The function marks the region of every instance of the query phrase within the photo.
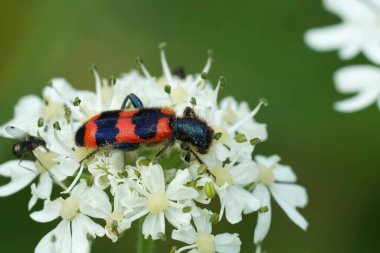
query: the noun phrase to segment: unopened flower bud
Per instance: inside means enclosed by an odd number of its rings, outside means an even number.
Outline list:
[[[60,131],[61,129],[60,125],[58,121],[54,122],[53,126],[55,130]]]
[[[183,207],[182,211],[183,213],[187,213],[191,212],[192,208],[191,206],[187,206]]]
[[[38,127],[42,127],[44,124],[44,118],[42,117],[41,116],[38,120]]]
[[[78,98],[80,97],[76,97],[73,103],[74,106],[79,106],[81,102],[82,101]]]
[[[167,240],[166,235],[163,233],[161,232],[157,234],[157,236],[161,241],[166,242]]]
[[[254,138],[250,140],[250,144],[254,146],[255,145],[259,144],[261,141],[262,140],[258,138]]]
[[[222,136],[222,133],[220,132],[218,132],[214,134],[214,138],[215,140],[219,140]]]
[[[243,143],[247,141],[247,139],[245,135],[241,133],[239,133],[235,135],[235,141],[239,143]]]
[[[204,187],[204,189],[205,193],[208,198],[214,198],[216,194],[216,191],[213,183],[209,182],[207,182]]]
[[[217,213],[213,213],[210,217],[210,222],[213,224],[215,224],[219,222],[219,214]]]
[[[170,94],[171,92],[171,86],[169,85],[165,85],[164,89],[167,94]]]

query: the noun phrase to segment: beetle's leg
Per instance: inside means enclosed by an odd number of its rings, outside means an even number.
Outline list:
[[[184,111],[183,114],[184,118],[185,117],[195,118],[196,116],[195,112],[194,111],[191,107],[187,106]]]
[[[47,148],[47,146],[46,141],[42,146],[45,150],[47,152],[51,151]]]
[[[122,110],[124,110],[126,105],[128,101],[129,100],[130,100],[133,106],[133,107],[138,108],[143,108],[143,105],[141,101],[135,94],[131,93],[132,94],[127,95],[122,104],[121,109]]]
[[[190,149],[186,150],[186,152],[184,158],[187,163],[190,163],[191,157]]]
[[[94,151],[92,152],[85,157],[79,161],[79,164],[81,164],[86,160],[93,156],[98,152],[96,151]]]
[[[190,151],[196,159],[200,164],[204,164],[204,163],[196,153],[195,151],[194,153],[194,151],[190,149]]]
[[[165,151],[175,143],[175,139],[174,137],[170,137],[167,141],[163,147],[155,156],[157,157],[164,153]]]
[[[185,152],[185,154],[184,158],[186,162],[190,162],[191,156],[192,155],[194,156],[197,161],[201,164],[205,164],[204,163],[196,153],[197,152],[194,152],[191,148],[191,146],[187,143],[183,143],[182,142],[181,147]]]
[[[183,142],[181,145],[181,149],[185,151],[184,160],[189,163],[190,163],[191,154],[190,151],[190,145],[187,143]]]

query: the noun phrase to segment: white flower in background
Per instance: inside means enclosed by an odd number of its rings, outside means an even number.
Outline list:
[[[124,202],[127,207],[140,210],[128,220],[132,222],[148,214],[144,221],[142,231],[145,237],[151,236],[154,240],[159,239],[159,235],[165,232],[165,217],[175,228],[190,224],[191,214],[183,212],[184,205],[176,202],[187,199],[193,199],[198,197],[198,192],[194,189],[184,185],[192,179],[187,169],[178,171],[174,179],[166,186],[163,171],[160,165],[156,164],[152,164],[141,171],[141,188],[137,184],[135,188],[142,196],[138,197],[134,196],[125,199]]]
[[[106,219],[112,208],[106,193],[94,187],[88,188],[85,181],[81,181],[72,191],[70,196],[65,199],[60,198],[53,201],[45,201],[43,210],[31,213],[31,217],[36,221],[41,222],[49,222],[61,216],[62,220],[54,229],[41,239],[35,250],[36,253],[56,252],[69,253],[79,253],[90,252],[91,240],[98,236],[102,237],[105,233],[105,229],[92,220],[87,216],[100,219]]]
[[[302,227],[306,226],[295,208],[306,205],[307,200],[306,191],[300,192],[300,186],[280,182],[294,183],[295,177],[289,176],[291,170],[281,174],[283,166],[277,165],[278,159],[268,158],[268,162],[263,158],[258,157],[258,165],[252,159],[252,153],[259,140],[267,140],[266,124],[257,123],[254,117],[265,102],[261,101],[252,111],[246,102],[239,103],[231,96],[218,101],[218,94],[226,80],[222,77],[214,89],[207,77],[213,59],[210,54],[201,74],[187,75],[180,68],[171,73],[163,48],[161,48],[161,59],[164,76],[157,78],[151,75],[140,59],[138,63],[143,75],[135,70],[114,79],[102,80],[94,67],[95,92],[76,90],[62,78],[56,78],[42,91],[42,98],[35,96],[24,96],[16,106],[14,118],[0,127],[0,136],[10,138],[7,127],[14,126],[23,130],[29,135],[38,137],[46,142],[46,147],[36,147],[28,158],[33,160],[11,160],[0,165],[0,176],[10,178],[10,181],[0,186],[0,196],[10,196],[31,184],[31,198],[28,204],[32,219],[39,222],[49,222],[61,217],[58,226],[42,238],[35,249],[36,253],[54,252],[59,253],[90,253],[91,240],[105,235],[114,242],[137,220],[143,221],[141,231],[145,238],[163,239],[169,222],[173,238],[190,244],[177,250],[204,253],[212,252],[229,253],[239,252],[241,243],[237,234],[212,234],[210,210],[217,194],[221,203],[220,213],[213,214],[213,223],[222,220],[225,211],[227,221],[234,224],[243,220],[243,214],[269,208],[267,213],[260,213],[255,233],[256,241],[263,241],[270,224],[270,212],[269,191],[295,223]],[[197,160],[194,153],[189,164],[182,158],[184,151],[178,141],[156,160],[154,155],[165,145],[140,145],[136,151],[129,152],[110,148],[90,149],[76,146],[75,135],[77,129],[95,115],[104,111],[119,110],[126,96],[131,93],[137,94],[146,108],[166,106],[174,109],[178,117],[182,117],[185,108],[190,106],[198,117],[213,128],[215,134],[213,143],[206,154],[200,154]],[[43,209],[35,212],[35,204],[41,200],[45,201]],[[59,191],[54,191],[54,186],[59,186]],[[127,103],[125,111],[132,107]]]
[[[380,0],[323,0],[324,7],[329,11],[337,15],[342,19],[342,23],[335,25],[322,28],[317,28],[307,31],[305,35],[305,41],[313,49],[320,51],[339,50],[339,54],[342,59],[347,60],[353,58],[361,52],[370,60],[377,64],[380,64]]]
[[[195,230],[192,225],[187,226],[180,229],[173,230],[172,234],[172,238],[175,240],[181,241],[189,245],[178,249],[176,253],[182,252],[186,250],[190,250],[189,253],[236,253],[240,252],[241,241],[238,234],[231,234],[227,233],[216,235],[212,235],[212,226],[210,222],[211,213],[207,210],[203,209],[201,212],[200,216],[194,218]]]
[[[336,72],[334,76],[335,85],[337,90],[342,93],[357,93],[354,97],[335,103],[334,108],[339,111],[344,112],[354,112],[365,108],[369,106],[374,103],[376,103],[380,110],[380,68],[369,65],[356,65],[354,66],[344,67]]]
[[[257,224],[254,233],[254,241],[256,244],[261,243],[267,234],[271,223],[271,215],[272,215],[270,199],[271,194],[275,200],[293,222],[305,231],[307,229],[308,223],[303,216],[302,217],[296,209],[297,207],[302,208],[306,206],[308,199],[305,188],[296,184],[295,184],[297,177],[289,166],[279,164],[280,158],[279,156],[275,155],[268,157],[257,155],[255,158],[257,163],[256,166],[259,172],[258,184],[255,187],[252,194],[261,201],[261,210],[259,211]]]

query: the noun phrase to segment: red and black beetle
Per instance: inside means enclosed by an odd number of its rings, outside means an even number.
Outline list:
[[[175,140],[180,140],[182,143],[181,147],[185,150],[185,160],[189,162],[191,154],[201,163],[202,163],[196,153],[205,154],[208,150],[212,143],[214,132],[212,128],[204,121],[198,118],[191,108],[187,106],[181,118],[177,116],[171,107],[148,108],[144,108],[142,103],[138,97],[133,94],[129,94],[125,99],[120,110],[106,111],[94,116],[77,130],[75,138],[77,145],[89,148],[98,148],[105,147],[125,150],[130,151],[136,150],[141,143],[157,143],[166,142],[162,149],[155,156],[161,155],[166,149],[174,144]],[[136,109],[129,110],[125,110],[125,106],[129,100]]]

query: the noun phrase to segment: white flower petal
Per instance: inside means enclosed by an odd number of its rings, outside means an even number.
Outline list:
[[[216,251],[219,253],[236,253],[240,252],[241,242],[239,235],[235,233],[235,234],[224,233],[215,236],[215,241]]]
[[[95,218],[100,218],[105,219],[112,211],[112,207],[107,195],[105,192],[95,187],[92,187],[87,190],[80,197],[80,209],[81,213],[82,213]]]
[[[286,165],[278,165],[272,170],[274,177],[274,178],[276,181],[285,182],[294,182],[298,179],[297,178],[290,166]]]
[[[378,81],[380,78],[380,68],[369,65],[353,65],[355,66],[350,66],[342,68],[335,72],[334,76],[334,80],[336,84],[336,88],[343,93],[347,93],[359,91],[365,89],[370,89],[377,86]]]
[[[368,5],[360,0],[324,0],[323,2],[326,9],[334,13],[342,18],[346,20],[361,20],[370,19],[374,17],[376,18],[376,12],[373,12],[372,8],[368,8]],[[376,0],[374,0],[375,3]]]
[[[245,133],[248,137],[254,138],[258,138],[262,141],[264,141],[268,139],[268,137],[267,124],[254,122],[252,126],[250,128],[248,133],[247,130],[243,129]]]
[[[21,166],[27,167],[24,168],[19,166],[19,160],[14,160],[6,162],[0,165],[0,176],[10,177],[11,181],[4,185],[0,186],[0,197],[3,197],[11,195],[19,191],[28,185],[33,181],[36,176],[35,172],[34,174],[35,167],[32,161],[23,161]],[[30,168],[32,171],[25,169]]]
[[[156,214],[151,214],[153,213],[148,214],[144,221],[142,229],[145,238],[146,240],[149,236],[151,236],[153,240],[155,240],[159,239],[158,234],[161,233],[165,233],[165,221],[164,214],[165,213],[161,212]]]
[[[87,185],[86,181],[82,179],[76,186],[72,189],[71,194],[73,196],[81,197],[88,189],[89,187]]]
[[[377,39],[374,39],[368,42],[365,47],[364,49],[364,53],[370,60],[379,65],[380,65],[380,36],[378,35],[377,34]]]
[[[120,184],[115,187],[114,200],[114,208],[115,212],[117,212],[122,213],[124,209],[123,203],[123,199],[127,197],[132,196],[132,193],[127,184]],[[144,202],[145,204],[145,201]]]
[[[233,183],[245,186],[253,182],[258,178],[259,172],[256,168],[254,163],[251,161],[247,161],[249,162],[243,162],[237,165],[230,168],[229,171],[231,174],[233,178]]]
[[[50,199],[50,196],[52,191],[53,185],[53,181],[50,176],[48,172],[44,172],[40,174],[39,181],[37,188],[39,198],[44,199]]]
[[[226,215],[227,220],[232,224],[239,223],[242,219],[242,213],[245,208],[254,211],[259,209],[260,205],[258,200],[247,191],[241,187],[236,185],[228,186],[225,203]]]
[[[355,112],[363,109],[375,102],[379,95],[373,92],[369,91],[361,93],[351,98],[341,101],[335,103],[334,105],[334,109],[341,112],[347,112],[345,113]]]
[[[72,253],[71,248],[71,238],[70,221],[64,220],[62,220],[55,229],[54,229],[41,239],[41,240],[38,244],[35,250],[35,253],[57,252],[62,253]]]
[[[4,124],[0,128],[0,136],[8,138],[12,138],[5,129],[9,126],[16,126],[26,132],[33,135],[36,133],[37,125],[36,124],[43,106],[42,101],[38,96],[32,95],[21,97],[15,107],[14,116],[12,120]],[[35,122],[35,124],[31,124],[31,122]]]
[[[195,229],[191,226],[189,226],[179,229],[174,229],[172,233],[172,238],[175,240],[181,241],[187,244],[191,244],[195,243],[196,233]]]
[[[364,108],[368,106],[376,101],[380,95],[380,69],[376,67],[368,65],[357,65],[355,66],[351,66],[339,69],[334,75],[334,80],[337,90],[343,93],[347,93],[358,92],[357,95],[349,99],[339,102],[335,103],[335,109],[344,112],[351,112],[359,110]]]
[[[280,162],[281,158],[277,155],[273,155],[269,157],[267,157],[260,155],[256,155],[255,158],[256,161],[261,164],[268,168],[272,167],[275,164]]]
[[[73,176],[76,171],[80,168],[80,164],[79,163],[76,159],[69,157],[61,157],[63,158],[59,161],[59,165],[56,167],[60,170],[58,171],[67,177],[72,176]]]
[[[160,165],[156,164],[152,165],[147,168],[144,168],[141,172],[141,177],[145,187],[147,188],[150,193],[163,192],[165,191],[165,183],[163,171]]]
[[[184,213],[182,210],[183,207],[181,206],[175,205],[175,206],[170,203],[168,208],[164,211],[166,219],[175,227],[177,228],[183,226],[185,226],[189,224],[191,219],[191,214],[189,213]]]
[[[205,209],[202,209],[199,216],[193,218],[194,222],[195,225],[198,233],[201,232],[205,232],[211,234],[212,232],[212,226],[210,222],[210,218],[211,214],[209,210]]]
[[[338,25],[330,26],[322,28],[318,28],[312,29],[306,32],[304,37],[306,44],[310,47],[315,50],[322,51],[327,51],[337,49],[343,45],[352,34],[350,27],[345,24],[340,24]]]
[[[360,30],[359,30],[352,34],[351,33],[351,38],[349,38],[349,43],[345,43],[340,49],[338,53],[339,57],[343,60],[348,60],[354,57],[359,54],[361,50],[363,45],[361,37],[364,36]]]
[[[104,228],[97,224],[85,215],[79,214],[72,220],[72,253],[89,253],[91,244],[88,239],[88,235],[94,238],[94,240],[96,236],[104,236],[105,233]]]
[[[34,220],[42,223],[49,222],[59,217],[60,213],[60,209],[62,205],[59,200],[49,201],[51,200],[45,200],[43,209],[41,211],[37,211],[30,214],[30,217]]]
[[[28,203],[28,211],[29,211],[34,207],[38,200],[37,189],[36,185],[33,183],[31,186],[31,190],[32,196]]]
[[[269,230],[271,223],[271,218],[272,210],[270,200],[270,195],[269,191],[266,186],[262,185],[263,184],[258,184],[252,194],[258,199],[260,200],[262,208],[264,206],[268,206],[268,211],[264,213],[258,213],[258,219],[254,232],[254,243],[257,244],[263,241],[267,234]]]
[[[302,208],[306,206],[308,202],[308,196],[305,188],[299,185],[293,184],[284,184],[276,183],[271,186],[272,191],[277,191],[275,192],[283,198],[287,203],[293,206]]]
[[[286,202],[286,201],[278,191],[277,192],[275,187],[274,190],[271,186],[270,189],[273,196],[276,201],[288,216],[294,223],[304,230],[306,230],[308,226],[308,222],[306,220],[295,208],[291,203]]]
[[[184,184],[191,180],[191,177],[187,169],[183,170],[178,170],[175,177],[172,181],[168,186],[166,192],[167,197],[171,200],[178,200],[193,199],[199,196],[198,192],[193,188],[189,187],[185,187]]]

